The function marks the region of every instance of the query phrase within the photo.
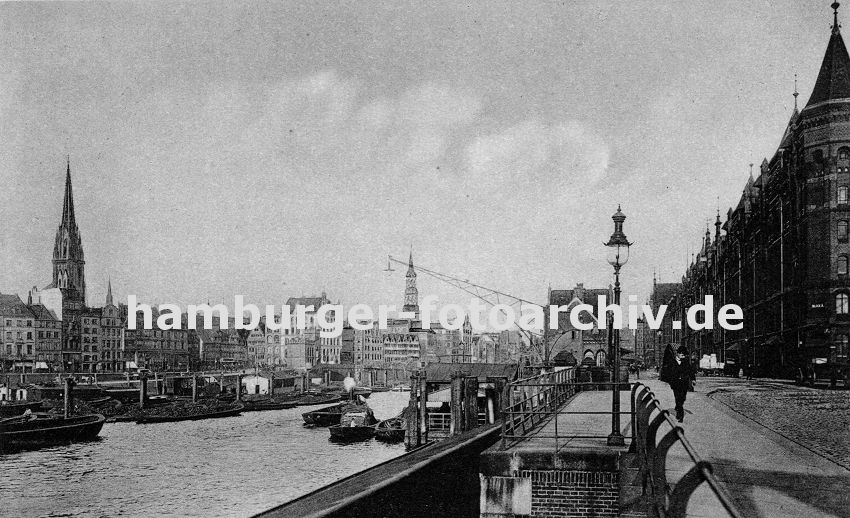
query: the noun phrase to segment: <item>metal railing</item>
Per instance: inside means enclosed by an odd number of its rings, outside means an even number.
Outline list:
[[[430,412],[427,414],[428,424],[428,431],[442,431],[447,432],[451,430],[451,413],[443,412]],[[477,415],[477,425],[482,426],[488,424],[488,414],[480,412]]]
[[[647,386],[637,381],[633,387],[631,393],[633,441],[632,445],[638,458],[643,493],[648,505],[647,516],[655,518],[679,518],[685,516],[689,498],[704,481],[716,496],[723,507],[732,518],[742,518],[742,515],[725,489],[714,476],[711,464],[701,459],[685,436],[684,430],[675,423],[667,410],[662,409],[659,401]],[[676,443],[680,443],[694,464],[672,488],[666,476],[667,453]],[[666,423],[671,429],[658,441],[659,428]]]
[[[428,431],[449,431],[451,428],[451,414],[442,412],[430,412],[427,414],[428,426]]]
[[[566,428],[558,422],[557,415],[612,415],[612,410],[590,411],[568,411],[561,408],[583,387],[597,388],[601,386],[611,388],[611,382],[576,382],[576,368],[568,368],[550,372],[546,372],[515,381],[506,386],[502,399],[502,431],[501,448],[505,449],[516,442],[532,439],[554,439],[554,448],[557,452],[563,444],[572,439],[606,439],[610,430],[603,426],[598,434],[577,433],[571,426]],[[550,419],[554,415],[552,433],[543,433],[539,425]],[[619,386],[629,387],[628,382],[620,382]],[[631,414],[630,410],[620,412],[620,414]]]

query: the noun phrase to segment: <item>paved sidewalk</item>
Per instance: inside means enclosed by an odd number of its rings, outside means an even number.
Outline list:
[[[704,378],[700,378],[696,391],[689,393],[685,408],[690,411],[682,423],[686,436],[701,457],[714,465],[715,476],[727,487],[744,516],[763,518],[783,518],[850,517],[850,471],[763,427],[705,395],[714,385]],[[710,490],[704,483],[693,495],[688,507],[688,517],[710,518],[727,516]],[[672,447],[668,457],[668,478],[673,485],[693,465],[681,445]],[[656,380],[639,380],[651,388],[665,408],[673,410],[673,397],[668,385]],[[662,431],[670,429],[663,424]]]

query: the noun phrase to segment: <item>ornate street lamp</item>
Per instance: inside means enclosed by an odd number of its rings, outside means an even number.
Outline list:
[[[617,212],[612,216],[614,223],[614,231],[606,245],[607,249],[607,261],[613,266],[615,278],[614,291],[614,301],[615,305],[620,305],[620,290],[619,273],[621,268],[627,263],[629,256],[630,243],[623,232],[623,223],[626,217],[618,206]],[[619,382],[620,360],[620,335],[619,330],[615,330],[612,322],[610,331],[613,337],[613,353],[612,398],[612,430],[607,439],[607,444],[613,446],[621,446],[625,444],[624,438],[620,431],[620,391]]]

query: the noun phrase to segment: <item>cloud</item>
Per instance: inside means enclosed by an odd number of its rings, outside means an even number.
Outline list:
[[[500,132],[476,138],[466,149],[466,160],[471,182],[478,188],[490,189],[495,195],[512,196],[519,190],[531,193],[535,196],[545,199],[568,190],[582,189],[595,186],[605,177],[609,164],[610,149],[603,140],[578,121],[569,121],[553,124],[545,124],[532,118],[507,128]]]
[[[455,133],[474,123],[482,108],[481,100],[475,96],[442,83],[432,82],[416,85],[394,96],[370,96],[359,82],[330,70],[304,77],[280,81],[265,86],[260,92],[228,86],[218,87],[210,92],[203,106],[188,124],[190,137],[186,147],[197,155],[235,173],[248,167],[259,170],[250,172],[271,181],[285,179],[288,186],[304,190],[329,189],[334,192],[351,194],[393,189],[444,160]]]

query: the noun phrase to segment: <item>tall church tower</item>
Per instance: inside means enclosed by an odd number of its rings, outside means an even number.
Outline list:
[[[416,274],[414,269],[411,250],[409,258],[409,266],[406,275],[405,300],[404,301],[403,311],[415,313],[414,320],[418,320],[419,316],[418,295],[418,290],[416,286]]]
[[[85,296],[84,257],[79,230],[76,224],[70,170],[70,164],[68,159],[62,218],[56,233],[53,255],[53,281],[52,286],[60,289],[63,296],[63,306],[72,309],[79,309],[85,306]]]

